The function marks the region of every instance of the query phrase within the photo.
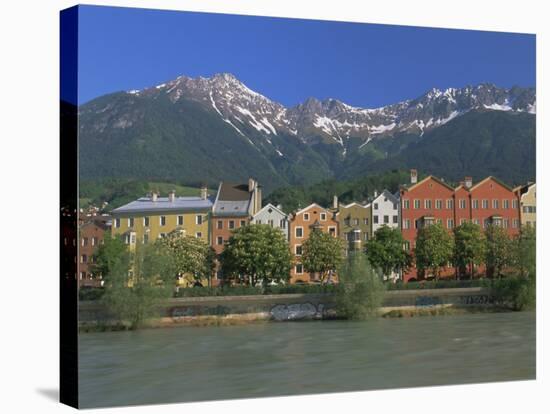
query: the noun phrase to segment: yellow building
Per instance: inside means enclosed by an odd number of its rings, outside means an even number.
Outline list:
[[[206,188],[201,188],[201,196],[189,197],[176,197],[175,192],[169,193],[168,197],[160,197],[155,193],[131,202],[112,211],[112,236],[122,236],[124,241],[131,249],[135,247],[136,243],[142,243],[146,244],[166,235],[175,230],[183,232],[183,234],[197,237],[209,243],[210,230],[209,225],[213,202],[208,196]]]
[[[536,183],[529,183],[526,185],[522,186],[515,189],[520,198],[520,222],[522,226],[536,226]]]
[[[347,205],[340,204],[336,213],[336,219],[339,223],[339,235],[346,243],[346,252],[362,250],[372,233],[371,212],[371,204],[361,204],[354,202]]]

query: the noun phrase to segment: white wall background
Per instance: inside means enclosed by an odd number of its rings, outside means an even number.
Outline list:
[[[4,1],[0,16],[1,148],[1,238],[0,295],[2,331],[0,370],[1,386],[0,411],[7,413],[26,412],[74,412],[55,401],[58,387],[58,127],[58,10],[74,5],[71,1]],[[539,246],[548,241],[548,187],[549,167],[541,162],[549,153],[549,144],[543,130],[543,119],[550,119],[544,100],[549,83],[544,76],[549,76],[548,20],[543,1],[469,0],[449,2],[422,0],[395,0],[390,2],[265,0],[192,0],[183,1],[171,0],[123,1],[101,1],[105,5],[115,5],[351,21],[537,33],[538,66],[537,95],[539,238]],[[100,410],[101,413],[137,412],[174,413],[291,413],[300,411],[321,413],[354,412],[460,413],[530,413],[547,412],[549,381],[548,351],[543,351],[543,340],[548,350],[549,341],[547,323],[542,313],[543,300],[538,300],[538,381],[370,392],[204,403]],[[544,297],[548,313],[547,267],[539,248],[539,298]]]

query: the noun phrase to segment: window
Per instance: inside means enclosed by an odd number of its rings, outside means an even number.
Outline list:
[[[409,241],[405,241],[404,244],[404,250],[409,251],[410,249],[410,243]]]
[[[326,221],[326,213],[320,213],[320,220],[322,221]]]
[[[479,209],[479,200],[475,199],[472,199],[472,209]]]
[[[82,279],[86,279],[86,272],[80,272],[80,277],[81,281]]]
[[[466,199],[460,199],[459,202],[459,208],[461,209],[465,209],[466,207]]]
[[[82,237],[81,244],[84,247],[88,245],[88,238],[84,237],[83,239]]]
[[[489,205],[488,200],[484,199],[483,201],[482,199],[482,207],[483,209],[487,209],[490,207],[488,207]]]
[[[489,226],[490,220],[491,219],[484,219],[483,223],[483,227],[486,228]]]
[[[405,209],[409,209],[410,207],[410,203],[408,199],[404,199],[402,203],[402,208]]]
[[[161,232],[159,235],[159,238],[165,238],[166,237],[166,233]]]
[[[309,221],[310,215],[309,217],[309,213],[304,213],[304,221]]]
[[[64,239],[64,245],[66,246],[68,243],[68,241],[66,237]]]
[[[184,223],[184,219],[183,215],[178,215],[177,218],[177,224],[178,226],[182,226]]]
[[[393,209],[396,210],[398,210],[398,204],[396,203],[393,204]]]
[[[331,227],[328,228],[328,232],[331,236],[335,237],[336,235],[336,228],[331,226]]]
[[[493,202],[493,209],[498,209],[499,207],[499,201],[496,199],[494,199]]]
[[[473,219],[472,222],[477,225],[479,225],[479,219]]]
[[[83,254],[85,255],[81,255],[81,259],[80,262],[83,263],[87,263],[87,255]]]
[[[246,226],[246,221],[245,220],[241,220],[240,222],[240,226],[242,227]]]
[[[302,238],[303,236],[303,228],[301,227],[296,227],[295,230],[295,237],[298,238]]]
[[[438,209],[442,209],[442,200],[436,200],[435,204],[435,208]]]
[[[452,210],[454,207],[454,200],[452,199],[447,199],[447,209]]]
[[[295,269],[295,273],[298,274],[302,274],[303,272],[303,265],[301,263],[297,263],[299,264],[296,264]]]
[[[409,229],[410,227],[410,219],[404,219],[403,222],[403,228],[405,229]]]
[[[355,225],[359,225],[359,218],[358,220],[357,218],[353,220],[353,224]]]
[[[431,209],[432,207],[432,205],[431,200],[426,199],[424,202],[424,208],[427,209]]]
[[[269,221],[268,219],[268,224],[271,228],[272,227],[274,226],[274,221],[271,219]]]
[[[519,226],[519,220],[517,219],[513,219],[512,226],[514,228],[518,228]]]
[[[467,220],[463,218],[461,219],[460,220],[460,225],[464,224],[466,221]]]
[[[217,229],[223,229],[223,222],[222,220],[218,220],[217,223]]]
[[[134,227],[134,218],[132,217],[133,218],[128,218],[128,227]]]
[[[364,237],[364,240],[367,241],[369,240],[369,234],[366,232],[363,233]]]
[[[398,222],[398,216],[396,215],[394,215],[392,219],[393,224],[397,224]]]
[[[114,222],[115,226],[115,228],[120,228],[120,218],[115,218]]]
[[[454,226],[454,220],[452,219],[447,219],[447,228],[452,229]]]
[[[130,238],[130,242],[131,244],[135,244],[136,242],[136,235],[135,233],[131,233]]]
[[[160,216],[159,220],[160,224],[160,226],[165,226],[166,224],[166,216]]]
[[[295,253],[297,256],[301,256],[302,254],[302,246],[300,245],[296,245],[295,248]]]
[[[379,222],[379,216],[375,215],[374,217],[373,215],[373,222],[374,224],[378,224]]]
[[[351,222],[350,221],[351,219],[350,218],[346,218],[345,220],[344,218],[344,223],[346,226],[350,226]]]
[[[518,207],[518,200],[514,199],[513,201],[512,199],[512,207],[513,209],[517,209]]]
[[[368,225],[369,223],[369,219],[368,218],[364,218],[363,223],[364,221],[364,225]]]
[[[197,232],[196,234],[196,238],[202,238],[202,232]]]
[[[261,219],[257,219],[256,222],[256,224],[262,224],[262,220]]]
[[[91,241],[91,245],[93,246],[97,245],[97,237],[92,237]]]
[[[286,223],[285,219],[281,219],[279,225],[280,228],[282,229],[286,229]]]
[[[416,199],[414,201],[414,209],[420,209],[420,200]]]
[[[149,234],[147,233],[145,234],[144,234],[143,238],[143,242],[144,244],[148,244],[149,240]]]
[[[378,210],[378,206],[379,208],[378,203],[374,203],[374,209],[377,210]]]
[[[203,221],[203,216],[201,215],[196,215],[196,224],[198,225],[202,225]]]
[[[504,219],[503,222],[503,227],[505,228],[509,228],[509,219]]]
[[[388,215],[385,215],[383,216],[384,224],[389,224],[389,217]]]
[[[217,245],[223,245],[223,238],[222,236],[218,236],[217,239]]]
[[[233,220],[229,220],[228,224],[228,228],[230,229],[234,229],[235,227],[235,221]]]
[[[143,220],[143,223],[144,227],[148,227],[149,226],[149,222],[150,218],[147,216],[145,216]]]

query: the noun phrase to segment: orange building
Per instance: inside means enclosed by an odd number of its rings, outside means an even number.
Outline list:
[[[290,279],[290,283],[304,282],[306,283],[314,281],[316,277],[305,271],[300,260],[302,253],[302,245],[308,238],[313,229],[317,229],[321,231],[326,232],[338,238],[338,223],[334,217],[334,213],[314,203],[300,210],[291,215],[290,222],[290,226],[289,243],[291,251],[295,258],[293,267],[291,268]]]
[[[106,216],[93,216],[81,224],[79,228],[79,257],[78,261],[79,283],[80,286],[101,286],[101,275],[94,274],[93,266],[95,265],[97,249],[103,243],[105,234],[110,232],[110,217]]]

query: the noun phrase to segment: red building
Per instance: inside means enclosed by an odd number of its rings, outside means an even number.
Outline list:
[[[78,262],[79,282],[79,286],[101,286],[101,275],[94,274],[94,266],[96,262],[96,257],[97,249],[103,242],[106,233],[110,233],[110,217],[106,216],[92,216],[81,224],[79,228],[79,258]]]
[[[499,225],[506,229],[511,237],[519,233],[520,221],[519,200],[517,195],[510,187],[493,177],[488,177],[473,186],[472,177],[466,177],[464,181],[456,188],[433,176],[429,176],[418,182],[416,170],[411,170],[411,181],[409,185],[402,186],[400,190],[401,219],[402,233],[406,243],[406,247],[413,254],[418,229],[430,224],[439,223],[450,232],[457,226],[467,221],[471,221],[484,229],[491,224]],[[414,268],[402,276],[404,281],[419,278],[418,271]],[[443,269],[441,277],[455,277],[455,268],[450,266]]]

